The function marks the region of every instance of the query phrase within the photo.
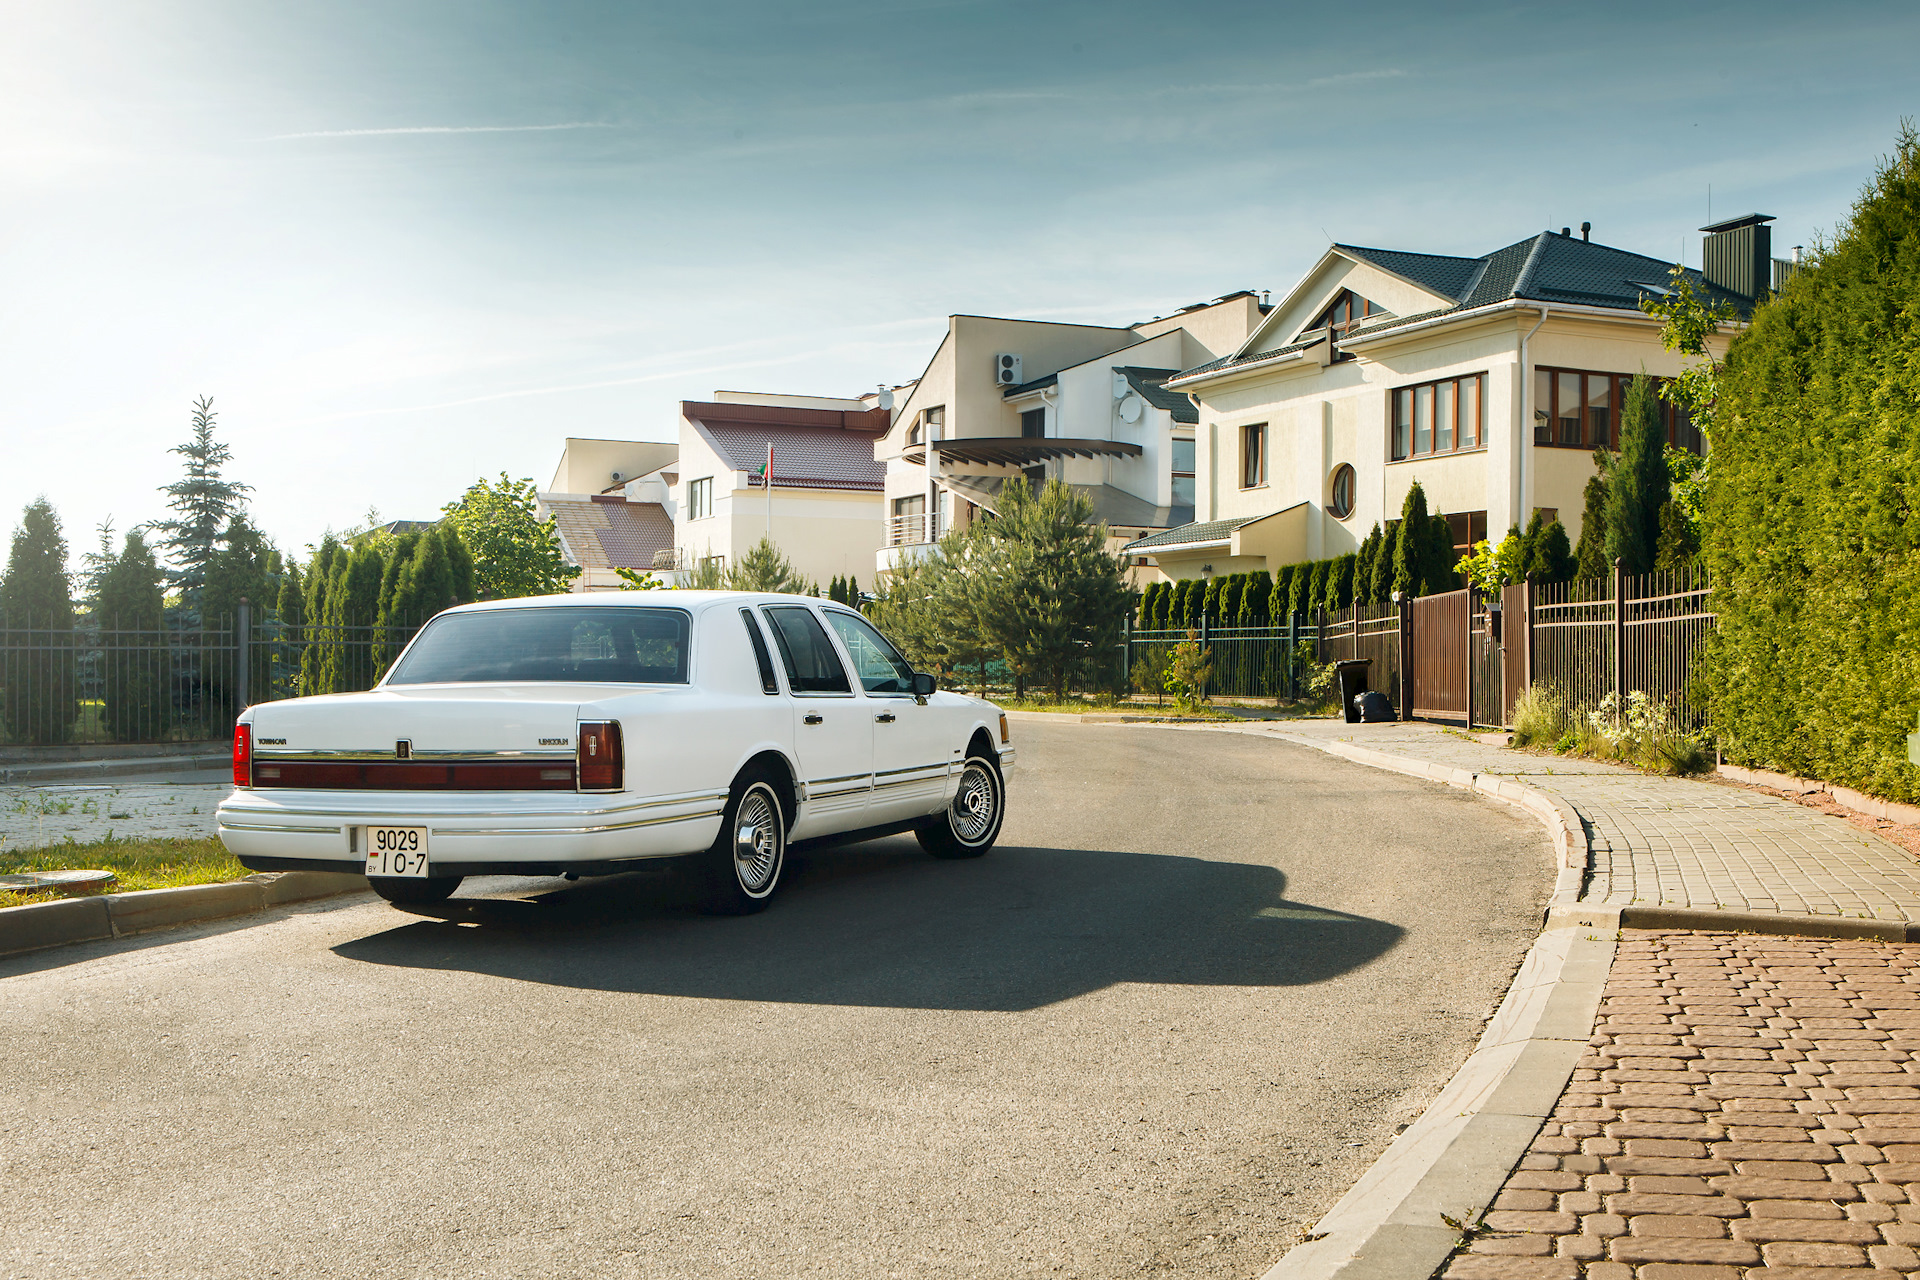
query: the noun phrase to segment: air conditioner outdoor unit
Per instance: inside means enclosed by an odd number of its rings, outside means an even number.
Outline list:
[[[1021,358],[1018,354],[998,353],[994,356],[996,381],[999,386],[1007,387],[1019,385],[1024,381],[1021,370]]]

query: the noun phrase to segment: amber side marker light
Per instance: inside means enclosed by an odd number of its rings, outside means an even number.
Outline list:
[[[579,791],[616,791],[622,788],[623,764],[623,745],[620,725],[616,722],[584,722],[579,725],[576,758]]]
[[[232,750],[232,778],[234,786],[251,787],[251,726],[246,723],[236,723],[234,731]]]
[[[1010,742],[1010,734],[1008,718],[1004,712],[999,717],[1000,740],[1003,745]]]

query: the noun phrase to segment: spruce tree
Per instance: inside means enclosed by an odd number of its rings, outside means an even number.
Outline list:
[[[109,516],[96,526],[97,548],[85,554],[80,598],[88,603],[89,608],[96,612],[102,582],[106,574],[117,562],[119,553],[115,546],[113,517]]]
[[[1617,560],[1626,575],[1643,574],[1652,571],[1658,542],[1660,511],[1669,502],[1669,474],[1664,455],[1665,440],[1657,389],[1653,379],[1643,373],[1632,378],[1624,398],[1620,456],[1609,482],[1606,509],[1606,544],[1609,560]]]
[[[14,533],[4,576],[0,576],[0,622],[10,630],[26,632],[27,648],[0,650],[0,688],[4,688],[6,729],[13,740],[41,745],[65,742],[79,711],[75,679],[74,610],[66,568],[68,550],[57,515],[43,496],[25,508],[20,526]]]
[[[102,672],[103,722],[113,740],[122,742],[163,738],[170,719],[169,659],[164,634],[164,573],[140,531],[136,528],[125,536],[124,545],[100,578],[94,610],[101,623],[106,660]]]
[[[216,554],[220,538],[242,506],[244,494],[251,491],[251,486],[223,479],[222,470],[232,460],[229,448],[214,438],[216,414],[209,396],[195,400],[191,416],[191,439],[169,450],[186,459],[184,478],[162,488],[174,517],[153,525],[174,567],[170,577],[191,607],[197,608],[208,567]]]

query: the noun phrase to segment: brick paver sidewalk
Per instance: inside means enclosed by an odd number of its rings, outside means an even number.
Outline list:
[[[1650,905],[1920,922],[1920,864],[1901,847],[1834,817],[1771,796],[1692,780],[1654,776],[1598,762],[1524,753],[1484,744],[1434,726],[1414,723],[1350,725],[1340,721],[1292,721],[1272,727],[1279,732],[1323,741],[1341,739],[1373,749],[1488,775],[1510,777],[1559,797],[1576,811],[1587,828],[1592,857],[1581,901],[1610,906]]]
[[[1587,1057],[1484,1220],[1494,1233],[1478,1237],[1443,1272],[1449,1280],[1757,1280],[1839,1280],[1873,1270],[1889,1279],[1920,1276],[1920,1142],[1920,945],[1734,934],[1627,930],[1622,936]]]

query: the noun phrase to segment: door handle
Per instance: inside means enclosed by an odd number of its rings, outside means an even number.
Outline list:
[[[823,722],[823,717],[819,714],[810,712],[804,716],[803,723],[809,725],[816,725]]]
[[[896,717],[892,712],[884,712],[874,716],[877,723],[891,723],[895,721]]]

